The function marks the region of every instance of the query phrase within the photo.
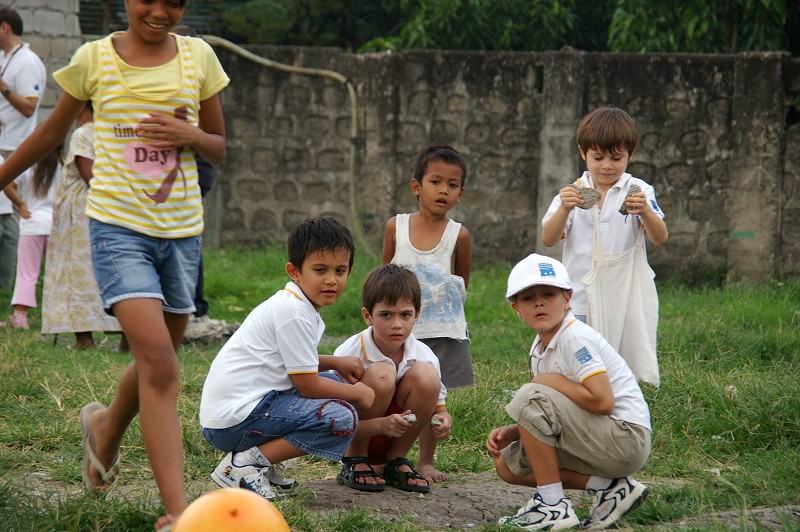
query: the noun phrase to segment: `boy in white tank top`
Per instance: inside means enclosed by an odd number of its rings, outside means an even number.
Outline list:
[[[407,267],[417,275],[422,289],[422,310],[413,331],[415,337],[429,346],[439,359],[443,383],[449,389],[473,385],[474,381],[464,307],[471,263],[471,242],[467,229],[449,217],[448,212],[459,203],[463,194],[467,173],[466,163],[462,155],[451,146],[430,146],[417,156],[414,166],[414,174],[410,183],[412,192],[418,199],[419,207],[418,212],[393,216],[386,224],[382,256],[383,263],[392,263]],[[433,461],[436,442],[429,427],[420,434],[419,470],[429,483],[446,481],[447,476],[435,468]]]

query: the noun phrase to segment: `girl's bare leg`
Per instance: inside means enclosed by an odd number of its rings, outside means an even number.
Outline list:
[[[177,517],[187,506],[185,491],[182,435],[177,412],[177,397],[179,389],[179,370],[176,352],[188,319],[186,315],[163,314],[161,301],[156,299],[128,299],[115,304],[114,311],[130,344],[135,359],[123,374],[115,397],[108,409],[93,415],[92,423],[97,441],[97,456],[103,463],[109,465],[116,453],[125,430],[138,411],[146,450],[167,514]]]

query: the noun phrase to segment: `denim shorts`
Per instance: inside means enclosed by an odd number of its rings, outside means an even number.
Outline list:
[[[93,268],[106,313],[113,315],[113,305],[123,300],[144,298],[162,300],[164,312],[176,314],[191,314],[195,311],[194,299],[201,249],[200,236],[172,239],[156,238],[125,228],[90,219],[90,233]]]
[[[202,432],[208,443],[219,450],[227,452],[239,452],[281,437],[305,453],[332,460],[341,460],[355,433],[358,421],[357,412],[351,404],[339,399],[313,399],[301,397],[296,390],[285,392],[271,391],[264,397],[244,421],[234,426],[222,429],[202,428]],[[320,373],[320,377],[337,379],[332,374]]]

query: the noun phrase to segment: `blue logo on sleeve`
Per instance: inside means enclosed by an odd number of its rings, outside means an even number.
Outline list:
[[[581,365],[588,363],[592,360],[592,356],[584,346],[581,349],[574,353],[575,357]]]
[[[653,199],[651,202],[652,209],[657,212],[660,210],[655,200]]]
[[[544,262],[538,264],[540,271],[540,277],[556,277],[556,274],[552,264]]]

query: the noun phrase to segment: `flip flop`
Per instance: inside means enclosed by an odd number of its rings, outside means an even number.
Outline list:
[[[90,421],[93,414],[97,411],[105,408],[102,404],[96,402],[85,405],[80,412],[80,419],[83,447],[83,461],[82,476],[84,484],[88,492],[97,495],[105,494],[114,484],[118,478],[119,472],[120,456],[118,451],[113,465],[107,470],[100,460],[96,456],[94,449],[96,445],[96,441],[92,431]],[[95,469],[101,478],[100,484],[95,486],[92,482],[92,478],[90,472],[90,465],[93,465]]]

